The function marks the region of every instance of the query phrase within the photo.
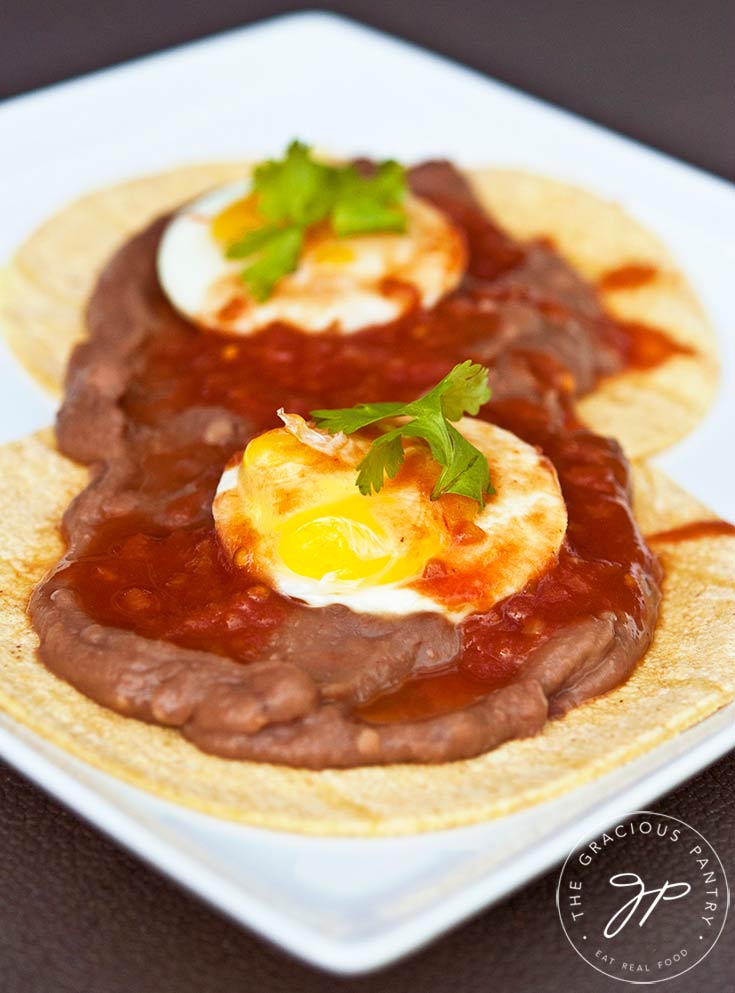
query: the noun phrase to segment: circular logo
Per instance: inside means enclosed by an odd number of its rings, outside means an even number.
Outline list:
[[[574,949],[590,966],[610,977],[634,984],[649,984],[671,979],[693,968],[711,951],[723,930],[729,906],[729,890],[723,866],[715,850],[699,832],[681,820],[654,812],[639,811],[625,817],[602,834],[578,844],[564,863],[557,888],[557,906],[563,929]]]

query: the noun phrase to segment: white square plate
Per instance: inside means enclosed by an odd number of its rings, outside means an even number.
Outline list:
[[[725,388],[716,409],[696,432],[659,461],[673,476],[724,516],[735,517],[735,480],[721,453],[730,450],[735,411],[734,338],[731,326],[732,277],[735,272],[735,193],[731,186],[432,55],[330,15],[301,13],[233,32],[6,102],[0,109],[0,146],[3,150],[1,259],[46,215],[83,191],[115,180],[186,161],[278,153],[293,136],[336,150],[415,159],[443,155],[463,164],[496,163],[524,167],[574,181],[620,201],[666,239],[693,280],[719,329],[725,358]],[[246,828],[203,816],[161,801],[86,766],[0,715],[0,753],[36,782],[132,850],[238,920],[306,960],[338,972],[357,973],[390,962],[497,899],[562,858],[582,834],[598,831],[622,813],[641,807],[735,746],[735,707],[729,707],[656,750],[555,801],[485,825],[406,838],[376,840],[315,839]],[[19,436],[50,422],[53,407],[3,351],[0,355],[0,441]]]

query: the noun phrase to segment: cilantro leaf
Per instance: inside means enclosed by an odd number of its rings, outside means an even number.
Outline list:
[[[442,468],[432,492],[432,500],[446,493],[454,493],[476,500],[482,508],[486,496],[494,492],[486,457],[455,428],[452,422],[460,419],[465,413],[476,414],[489,397],[488,369],[468,360],[456,366],[438,384],[417,400],[405,404],[391,403],[359,404],[351,408],[311,411],[316,425],[333,433],[341,431],[347,435],[388,418],[403,417],[411,418],[405,423],[376,438],[358,467],[357,485],[361,493],[368,495],[381,489],[386,475],[394,479],[404,460],[402,438],[420,438],[428,444],[433,457]]]
[[[491,482],[487,458],[461,434],[451,423],[449,429],[452,447],[452,458],[443,469],[435,484],[431,497],[435,499],[443,493],[452,493],[476,499],[479,491],[483,496],[494,492]],[[483,505],[482,499],[479,504]]]
[[[400,470],[404,460],[404,449],[401,441],[402,431],[398,428],[383,435],[374,441],[369,450],[358,466],[357,484],[358,488],[363,495],[370,495],[372,491],[379,492],[383,485],[385,474],[390,478],[394,478]]]
[[[336,234],[344,236],[382,231],[403,233],[406,229],[406,215],[401,203],[405,197],[406,185],[405,172],[397,162],[387,161],[378,166],[374,174],[363,177],[352,167],[343,170],[339,178],[336,201],[331,213],[332,226]]]
[[[442,411],[449,421],[456,421],[466,413],[473,416],[477,414],[481,406],[490,399],[487,368],[468,360],[452,368],[451,372],[433,389],[440,394]]]
[[[311,412],[312,417],[319,428],[325,429],[332,433],[342,432],[346,434],[350,434],[365,427],[391,416],[396,416],[404,410],[405,405],[399,402],[388,402],[384,403],[359,404],[351,408],[316,410]]]
[[[247,232],[241,240],[231,243],[226,250],[226,258],[235,259],[245,258],[266,247],[269,243],[283,228],[275,223]]]
[[[284,276],[296,269],[303,244],[304,234],[302,227],[295,225],[273,231],[268,238],[261,243],[258,257],[242,271],[242,278],[251,294],[258,302],[262,302],[269,297],[276,283]]]
[[[326,218],[334,201],[335,186],[334,167],[312,160],[309,147],[298,141],[294,141],[289,145],[284,159],[280,161],[270,160],[258,165],[254,171],[253,188],[258,197],[258,210],[267,219],[273,221],[287,221],[307,225]]]
[[[406,230],[406,215],[403,207],[406,191],[405,170],[395,161],[382,162],[370,175],[362,175],[353,165],[335,166],[314,160],[307,144],[293,140],[282,159],[265,161],[254,168],[253,187],[258,212],[265,223],[226,247],[225,254],[228,259],[240,259],[260,254],[242,273],[245,284],[258,302],[267,299],[280,279],[296,268],[303,247],[305,234],[312,225],[327,222],[338,237],[384,232],[399,233]]]
[[[394,160],[387,160],[379,164],[373,175],[362,178],[362,187],[386,204],[400,204],[405,199],[406,191],[406,179],[404,167]]]
[[[373,199],[357,196],[337,202],[332,212],[332,227],[338,236],[348,236],[380,232],[401,233],[406,230],[406,219],[404,211],[400,208],[376,203]]]

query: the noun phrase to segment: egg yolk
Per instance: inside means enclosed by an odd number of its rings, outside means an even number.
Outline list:
[[[354,261],[355,257],[355,252],[351,247],[332,238],[328,238],[316,247],[312,252],[311,257],[316,263],[326,265],[346,265]]]
[[[378,518],[366,504],[368,499],[358,493],[331,504],[318,506],[291,516],[284,522],[278,547],[279,557],[288,568],[299,575],[319,580],[326,578],[353,582],[370,579],[371,584],[391,583],[420,575],[431,552],[426,541],[411,544],[404,550],[396,546],[395,537],[384,529]]]
[[[245,450],[242,463],[243,470],[254,469],[265,469],[288,462],[308,463],[314,456],[314,452],[292,434],[282,428],[275,428],[260,435],[251,440]]]
[[[224,245],[229,245],[241,239],[249,231],[263,224],[263,220],[257,209],[257,198],[253,193],[246,197],[233,202],[217,214],[211,221],[211,233],[215,240]]]
[[[224,247],[228,246],[240,240],[250,231],[263,226],[265,222],[257,207],[257,195],[251,194],[234,202],[215,215],[211,222],[210,228],[213,238]],[[355,252],[350,246],[332,235],[328,226],[322,225],[312,231],[309,239],[311,261],[320,265],[335,266],[349,265],[355,258]]]
[[[245,450],[239,473],[239,487],[245,513],[261,534],[269,534],[274,559],[291,572],[304,578],[371,586],[395,583],[420,577],[427,562],[441,552],[441,538],[435,530],[421,525],[416,485],[389,483],[377,494],[363,496],[355,487],[356,465],[343,463],[308,446],[284,429],[274,429],[253,439]]]

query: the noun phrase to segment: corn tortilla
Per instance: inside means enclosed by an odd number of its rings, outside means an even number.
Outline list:
[[[0,545],[5,553],[0,568],[0,708],[41,736],[100,769],[162,797],[217,816],[263,827],[313,834],[386,835],[424,831],[472,823],[514,812],[572,789],[655,747],[735,699],[735,537],[726,535],[655,543],[666,570],[662,611],[653,645],[626,684],[571,711],[534,738],[510,742],[478,758],[433,766],[401,765],[312,772],[260,763],[230,761],[202,754],[173,730],[148,725],[104,709],[49,673],[36,657],[37,640],[25,611],[30,591],[64,550],[57,525],[71,498],[86,484],[87,472],[56,452],[48,430],[0,448],[0,472],[5,482],[0,498]],[[652,533],[713,515],[654,468],[635,466],[636,508],[644,532]]]
[[[675,355],[654,369],[642,371],[631,370],[603,381],[597,389],[578,403],[577,410],[583,421],[599,434],[616,436],[630,458],[642,459],[665,449],[695,428],[715,398],[718,381],[717,345],[714,332],[690,284],[664,244],[618,205],[579,188],[543,177],[517,171],[486,169],[469,174],[475,191],[501,225],[521,241],[549,236],[560,253],[583,277],[595,283],[606,273],[628,266],[651,266],[657,270],[655,280],[633,288],[600,290],[607,311],[624,321],[640,323],[662,331],[676,343],[694,350],[694,354]]]
[[[689,432],[704,415],[715,394],[718,376],[715,337],[690,285],[660,241],[616,205],[587,192],[544,177],[508,170],[478,169],[467,174],[478,196],[512,234],[521,239],[546,236],[583,276],[594,281],[607,272],[628,265],[650,265],[658,269],[655,280],[635,288],[604,291],[605,303],[616,316],[660,329],[677,342],[695,349],[694,354],[674,356],[652,371],[630,371],[607,380],[579,405],[582,418],[598,433],[616,435],[631,458],[640,458],[661,450]],[[87,299],[105,262],[124,240],[150,220],[212,186],[241,178],[249,170],[247,164],[231,162],[181,167],[165,173],[135,179],[83,196],[49,219],[23,242],[0,277],[0,327],[17,358],[42,385],[59,396],[69,354],[74,344],[84,337],[84,312]]]

